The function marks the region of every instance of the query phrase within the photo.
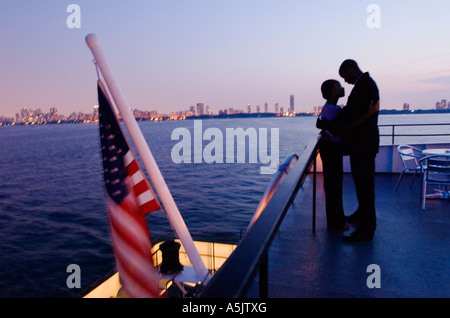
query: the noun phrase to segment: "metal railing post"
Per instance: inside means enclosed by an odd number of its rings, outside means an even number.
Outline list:
[[[268,252],[266,252],[264,256],[261,259],[259,267],[259,297],[262,298],[268,298]]]
[[[317,168],[316,170],[317,164],[317,152],[314,157],[313,166],[313,191],[312,214],[313,214],[312,227],[313,233],[315,233],[316,221],[316,178],[316,174]]]
[[[395,125],[392,125],[392,145],[394,145],[395,133]]]

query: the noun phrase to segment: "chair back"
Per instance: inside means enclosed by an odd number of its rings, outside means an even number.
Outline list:
[[[422,157],[422,153],[421,150],[416,148],[409,145],[399,145],[397,148],[401,158],[404,170],[405,169],[415,169],[420,168],[420,164],[419,161]]]
[[[435,182],[442,184],[450,184],[450,155],[433,155],[424,158],[426,161],[427,168],[425,177],[427,181]]]

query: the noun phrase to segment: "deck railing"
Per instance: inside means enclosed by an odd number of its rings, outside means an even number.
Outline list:
[[[313,166],[315,171],[315,164],[318,151],[318,141],[319,137],[315,137],[307,146],[300,157],[274,195],[261,215],[249,230],[235,250],[219,270],[215,274],[200,295],[200,297],[207,298],[234,298],[243,297],[252,283],[254,275],[259,271],[259,289],[260,297],[264,298],[268,296],[268,251],[272,241],[280,226],[289,208]],[[314,227],[315,199],[313,196],[313,229]],[[315,172],[314,174],[314,184],[315,182]]]
[[[391,137],[391,144],[394,145],[395,143],[395,138],[398,137],[427,137],[450,136],[450,133],[409,133],[408,134],[400,133],[396,132],[396,128],[401,127],[416,127],[439,126],[449,126],[450,128],[450,123],[436,123],[434,124],[382,124],[377,126],[380,128],[380,137]],[[391,131],[392,132],[388,133],[381,134],[381,131],[383,127],[391,127]]]

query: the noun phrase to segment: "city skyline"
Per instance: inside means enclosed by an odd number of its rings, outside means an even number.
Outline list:
[[[444,39],[450,15],[450,2],[445,0],[417,1],[410,0],[366,2],[346,0],[338,2],[281,0],[277,2],[248,0],[212,1],[205,0],[128,2],[103,0],[62,2],[54,0],[39,2],[18,0],[0,2],[0,39],[3,43],[0,55],[0,116],[13,118],[22,107],[48,109],[55,106],[63,115],[75,112],[89,113],[97,101],[95,80],[97,76],[91,55],[83,39],[89,32],[97,34],[118,82],[132,108],[167,114],[188,109],[201,100],[213,113],[232,108],[247,112],[248,104],[254,113],[259,103],[261,112],[265,112],[266,103],[271,110],[278,104],[286,110],[290,108],[289,95],[295,95],[295,112],[307,112],[323,104],[319,86],[325,79],[336,78],[345,87],[347,96],[351,89],[337,73],[343,59],[354,58],[364,72],[368,70],[379,86],[382,109],[403,109],[405,103],[412,109],[434,109],[437,100],[450,98],[450,43]],[[69,4],[77,4],[78,12]],[[345,105],[347,97],[338,102]]]
[[[41,123],[62,121],[91,122],[98,120],[98,105],[94,105],[93,110],[89,113],[84,113],[80,111],[74,111],[67,115],[59,113],[57,107],[51,107],[48,113],[46,113],[40,108],[28,107],[24,107],[17,112],[13,117],[7,117],[1,114],[0,115],[0,122],[31,123]],[[206,107],[202,101],[197,101],[196,106],[192,105],[188,109],[172,112],[168,114],[161,114],[154,110],[150,110],[132,109],[133,114],[136,119],[163,118],[178,118],[195,116],[212,115],[235,114],[244,113],[244,109],[240,109],[231,107],[219,109],[214,113],[207,104]],[[278,108],[278,103],[273,104],[273,111],[269,111],[268,103],[264,103],[264,111],[262,112],[258,103],[256,111],[255,113],[271,113],[283,115],[283,107]],[[289,109],[286,114],[290,114],[294,113],[293,95],[290,95],[291,104]],[[251,108],[251,104],[247,104],[247,113],[252,113]]]
[[[280,107],[278,102],[273,105],[273,111],[270,111],[268,103],[264,103],[264,111],[261,111],[260,103],[256,105],[256,112],[252,110],[251,104],[247,105],[246,109],[230,107],[222,109],[218,109],[215,113],[207,104],[205,109],[204,102],[198,101],[195,106],[193,105],[187,109],[175,111],[168,114],[164,113],[159,113],[155,110],[150,110],[132,109],[133,114],[136,119],[146,119],[155,118],[160,119],[164,118],[177,119],[182,119],[187,117],[209,115],[221,115],[249,113],[269,113],[278,114],[284,116],[294,115],[301,112],[295,112],[295,96],[291,94],[289,97],[289,109],[284,113],[284,106]],[[0,122],[31,123],[42,123],[62,121],[77,122],[94,122],[98,121],[98,105],[94,105],[92,113],[84,113],[80,111],[74,111],[67,115],[58,113],[57,107],[51,107],[48,113],[43,112],[40,108],[24,107],[12,117],[8,117],[0,114]],[[406,111],[423,110],[446,110],[450,109],[450,100],[447,104],[447,99],[437,100],[434,108],[411,108],[409,103],[405,102],[400,110]],[[313,106],[311,110],[301,113],[308,113],[319,114],[322,108],[322,104],[317,106]]]

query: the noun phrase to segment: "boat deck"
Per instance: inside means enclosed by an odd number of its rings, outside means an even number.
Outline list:
[[[450,201],[442,199],[426,200],[426,210],[422,210],[420,203],[420,178],[416,177],[413,187],[409,187],[410,175],[405,175],[397,192],[394,190],[399,174],[376,174],[376,185],[377,230],[372,242],[348,243],[342,241],[340,232],[335,233],[326,231],[325,205],[322,173],[317,176],[316,223],[316,232],[312,232],[312,175],[308,177],[289,210],[269,250],[269,277],[268,296],[292,298],[301,297],[427,297],[437,298],[450,296]],[[350,214],[358,207],[351,174],[344,174],[344,208],[346,216]],[[375,272],[367,272],[367,267],[373,263],[379,266],[380,288],[368,288],[367,279]],[[247,294],[248,297],[258,297],[258,274]]]

